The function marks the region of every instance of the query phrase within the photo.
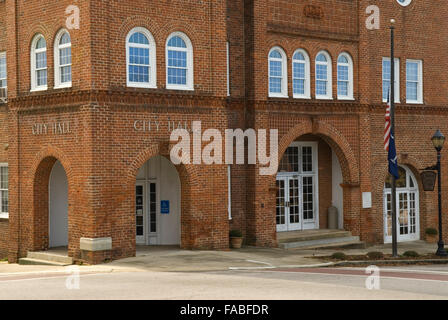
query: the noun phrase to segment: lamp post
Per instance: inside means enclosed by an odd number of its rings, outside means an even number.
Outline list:
[[[441,151],[445,142],[445,138],[441,132],[438,129],[431,139],[434,146],[437,152],[437,166],[436,164],[438,175],[438,204],[439,226],[439,236],[438,247],[436,255],[441,256],[447,256],[447,253],[444,248],[444,244],[442,234],[442,224],[441,189]]]

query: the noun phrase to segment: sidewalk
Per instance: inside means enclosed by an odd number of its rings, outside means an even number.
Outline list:
[[[80,273],[101,272],[128,272],[149,271],[181,272],[222,271],[232,269],[239,269],[252,270],[268,268],[276,268],[325,266],[329,263],[312,257],[327,256],[335,252],[341,251],[348,255],[354,254],[365,254],[372,251],[380,251],[386,253],[391,253],[391,244],[371,246],[365,249],[342,249],[334,248],[330,249],[286,250],[275,248],[266,248],[246,247],[237,250],[219,251],[185,250],[170,246],[154,247],[147,246],[137,247],[136,257],[123,259],[100,265],[92,266],[80,266]],[[14,264],[0,263],[0,276],[10,273],[31,273],[54,272],[65,272],[67,267],[45,266],[27,266]],[[429,244],[423,241],[415,241],[417,242],[399,243],[399,253],[412,250],[422,254],[435,252],[438,244]]]

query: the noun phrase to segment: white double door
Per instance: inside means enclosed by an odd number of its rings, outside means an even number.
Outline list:
[[[288,147],[280,164],[280,170],[277,176],[276,222],[278,232],[313,229],[319,229],[318,204],[318,175],[317,142],[294,142]]]
[[[316,210],[315,176],[296,176],[283,176],[277,177],[277,186],[278,190],[276,208],[277,232],[313,229],[318,229]]]

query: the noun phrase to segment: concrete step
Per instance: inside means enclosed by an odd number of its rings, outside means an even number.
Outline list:
[[[279,243],[292,243],[302,241],[308,241],[324,239],[335,238],[342,238],[351,236],[351,232],[343,230],[318,230],[314,231],[313,230],[309,231],[289,232],[278,233],[277,235]]]
[[[52,261],[36,259],[28,258],[20,258],[19,260],[19,264],[22,265],[41,265],[60,266],[66,266],[71,264]]]
[[[361,242],[359,236],[348,236],[332,238],[327,238],[310,240],[302,241],[291,242],[279,243],[279,247],[285,249],[309,249],[320,248],[343,247],[365,247],[364,242]]]
[[[30,259],[33,261],[44,261],[52,263],[56,263],[64,265],[69,265],[73,264],[73,259],[70,257],[66,256],[62,254],[58,254],[50,252],[28,252],[26,259]]]

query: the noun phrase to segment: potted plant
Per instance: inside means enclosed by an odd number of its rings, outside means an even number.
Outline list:
[[[243,240],[242,232],[239,230],[231,230],[229,234],[230,240],[230,244],[232,248],[237,249],[241,248]]]
[[[437,243],[438,241],[438,236],[437,238],[438,232],[435,228],[428,228],[425,230],[426,238],[426,242],[431,243]]]

